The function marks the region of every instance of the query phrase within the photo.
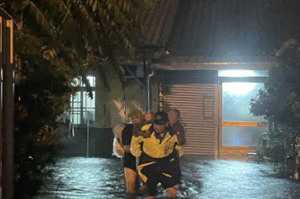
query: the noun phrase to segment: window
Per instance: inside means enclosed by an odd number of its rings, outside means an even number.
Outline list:
[[[95,102],[96,94],[95,90],[96,82],[96,78],[93,76],[88,76],[87,78],[92,88],[92,90],[93,98],[90,98],[87,91],[86,86],[83,84],[81,79],[77,79],[73,82],[77,82],[77,85],[73,85],[75,86],[80,85],[79,90],[76,94],[75,96],[72,96],[71,101],[70,118],[73,123],[79,125],[90,123],[94,123],[95,121]]]

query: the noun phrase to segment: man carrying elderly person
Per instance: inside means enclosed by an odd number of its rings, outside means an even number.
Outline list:
[[[148,132],[149,136],[145,136],[139,135],[133,136],[131,142],[131,153],[137,158],[139,158],[139,163],[137,168],[139,176],[142,180],[147,186],[148,195],[148,199],[155,198],[158,183],[161,183],[166,190],[169,197],[176,198],[177,194],[177,189],[181,179],[181,173],[179,165],[177,160],[177,153],[175,149],[176,144],[182,145],[185,140],[182,140],[182,137],[178,136],[171,126],[169,124],[168,114],[162,111],[155,114],[153,124],[147,125],[147,129],[144,127],[141,129]]]

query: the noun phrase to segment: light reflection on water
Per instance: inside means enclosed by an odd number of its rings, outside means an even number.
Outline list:
[[[181,160],[182,174],[183,172],[182,184],[178,192],[178,198],[222,199],[243,198],[255,198],[272,199],[276,198],[293,199],[300,198],[300,193],[296,190],[300,190],[300,184],[287,179],[277,178],[273,176],[273,166],[270,164],[260,164],[226,160],[205,160],[195,156],[193,157],[187,157]],[[125,183],[123,174],[122,161],[118,159],[90,158],[77,157],[75,158],[63,158],[58,160],[57,164],[53,168],[55,171],[53,179],[49,179],[46,185],[41,192],[35,199],[44,199],[61,198],[74,199],[87,198],[91,199],[112,198],[124,198]],[[162,198],[165,196],[163,190],[160,188],[158,198]]]
[[[57,163],[54,168],[55,172],[54,179],[48,181],[42,192],[38,198],[77,198],[122,198],[123,196],[122,190],[124,190],[125,186],[123,178],[123,173],[122,164],[121,160],[117,159],[86,158],[80,157],[74,158],[65,158],[59,159]]]

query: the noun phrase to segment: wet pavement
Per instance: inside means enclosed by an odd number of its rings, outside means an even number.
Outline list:
[[[232,160],[221,160],[205,159],[195,156],[190,156],[181,160],[181,164],[183,176],[181,185],[178,192],[178,198],[203,199],[296,199],[300,198],[300,183],[287,178],[280,178],[274,170],[274,164],[260,164],[253,162],[247,162]],[[122,161],[118,159],[92,158],[76,157],[78,158],[65,158],[59,159],[57,163],[53,168],[55,171],[53,179],[49,179],[39,196],[34,199],[52,199],[56,198],[77,199],[107,199],[124,198],[125,183],[123,175]],[[165,198],[164,191],[160,188],[157,198]],[[142,198],[141,196],[136,198]]]

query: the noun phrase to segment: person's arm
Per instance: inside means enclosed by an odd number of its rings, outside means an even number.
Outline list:
[[[140,135],[144,138],[149,138],[150,137],[152,132],[151,132],[150,128],[152,125],[152,123],[147,123],[149,124],[146,124],[142,126]]]
[[[137,123],[139,124],[134,124],[133,127],[133,136],[138,137],[140,135],[142,126],[143,126],[143,123]]]
[[[129,131],[130,131],[131,126],[129,125],[128,125],[123,129],[122,134],[122,146],[126,153],[130,153],[130,144],[131,140]]]
[[[184,145],[186,141],[185,133],[184,129],[182,125],[178,125],[175,129],[174,127],[175,134],[177,135],[178,143],[180,145]]]

